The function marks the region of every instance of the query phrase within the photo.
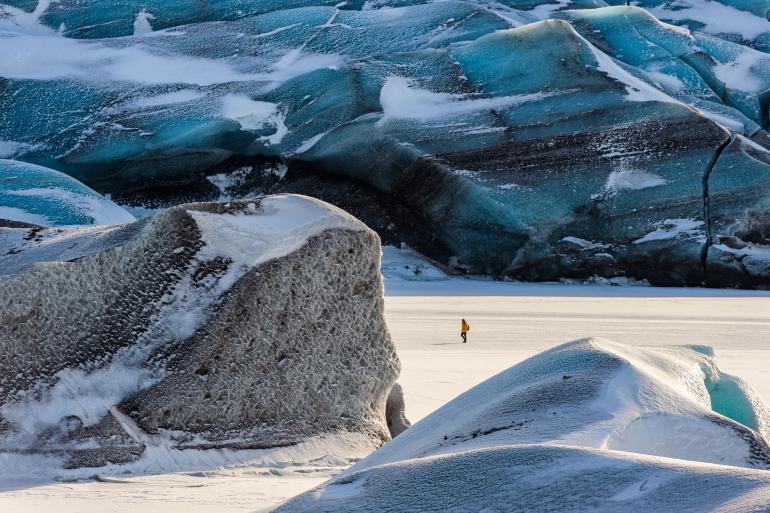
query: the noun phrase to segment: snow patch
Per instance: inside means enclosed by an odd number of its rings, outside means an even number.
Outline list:
[[[120,351],[114,358],[111,364],[91,372],[85,369],[70,368],[60,371],[54,376],[56,384],[44,392],[40,398],[21,398],[0,408],[0,413],[15,426],[17,432],[13,436],[2,439],[2,444],[9,448],[25,447],[34,443],[40,433],[51,426],[55,426],[65,417],[74,415],[80,418],[84,426],[90,426],[99,422],[112,406],[128,395],[151,385],[161,376],[160,372],[141,367],[138,362],[145,358],[150,347],[146,345],[141,347],[129,348]]]
[[[674,0],[648,9],[655,17],[675,22],[684,22],[690,20],[703,24],[702,31],[712,34],[738,34],[748,41],[770,30],[770,25],[766,19],[717,1],[705,0]]]
[[[217,214],[192,210],[188,211],[198,225],[204,245],[199,254],[200,258],[210,260],[219,257],[231,260],[236,267],[246,268],[255,266],[269,260],[282,257],[299,249],[310,238],[326,230],[333,229],[362,230],[360,223],[348,213],[309,197],[294,195],[275,195],[261,199],[258,206],[254,203],[250,204],[251,213],[235,214]]]
[[[745,148],[749,148],[766,154],[770,154],[770,150],[758,144],[752,140],[742,135],[738,135],[736,139],[740,142],[741,146]]]
[[[406,244],[402,244],[400,248],[393,246],[382,246],[381,271],[383,278],[387,281],[395,280],[398,281],[431,281],[446,280],[450,278],[442,270],[429,262],[427,258],[410,248]]]
[[[273,129],[274,133],[268,136],[260,136],[259,140],[273,145],[279,144],[288,131],[284,122],[285,116],[280,112],[277,104],[253,100],[243,95],[229,94],[222,99],[222,115],[239,123],[244,130],[256,131],[269,129]]]
[[[559,241],[571,243],[579,247],[583,250],[601,249],[609,247],[606,244],[589,241],[584,239],[572,236],[565,236]]]
[[[295,23],[290,25],[281,27],[274,30],[262,33],[257,34],[250,37],[256,39],[263,38],[272,36],[291,29],[296,27],[300,25],[300,23]]]
[[[157,95],[149,97],[138,98],[130,103],[129,107],[140,109],[162,106],[184,103],[190,102],[207,96],[205,94],[191,89],[181,90]]]
[[[658,71],[646,71],[647,75],[655,82],[660,86],[679,91],[685,90],[685,85],[680,79],[675,76],[671,75]]]
[[[18,208],[5,206],[0,206],[0,219],[3,219],[21,222],[29,223],[42,226],[49,226],[53,223],[49,218],[43,215],[31,213]]]
[[[220,173],[206,177],[206,180],[219,189],[221,194],[226,194],[229,189],[242,185],[244,181],[253,170],[252,166],[245,166],[228,173]]]
[[[679,102],[668,95],[634,76],[619,65],[609,56],[592,45],[591,43],[579,36],[592,52],[597,62],[597,69],[609,77],[624,84],[627,92],[625,99],[629,101],[640,102],[656,101],[679,104]]]
[[[638,190],[666,185],[669,181],[655,174],[635,169],[624,169],[613,171],[609,174],[604,187],[606,191],[615,193],[626,190]]]
[[[298,155],[304,153],[308,151],[322,138],[330,131],[325,131],[314,136],[305,141],[298,147],[295,149],[294,153]]]
[[[696,238],[703,238],[704,242],[703,230],[704,222],[693,219],[667,219],[662,222],[657,224],[658,228],[642,237],[634,241],[634,245],[652,241],[670,239],[679,237]]]
[[[388,76],[380,92],[380,103],[383,109],[383,117],[380,122],[395,119],[427,120],[444,118],[479,111],[490,110],[518,105],[527,102],[540,100],[555,93],[540,93],[489,98],[473,98],[468,95],[449,93],[439,93],[416,87],[411,80],[398,76]]]
[[[112,81],[145,84],[187,84],[204,85],[249,80],[254,76],[241,74],[225,62],[211,59],[177,55],[161,55],[153,53],[139,46],[114,47],[98,42],[71,39],[57,36],[7,35],[0,34],[0,76],[12,79],[49,80],[68,78],[87,82]]]
[[[11,158],[15,156],[21,152],[32,148],[32,145],[24,143],[14,141],[2,140],[0,138],[0,159]]]
[[[39,0],[37,5],[32,13],[7,5],[0,4],[0,33],[5,32],[11,33],[41,35],[51,35],[56,33],[52,29],[41,24],[39,19],[45,12],[51,4],[51,0]]]
[[[768,55],[762,52],[747,48],[744,48],[732,61],[718,64],[712,68],[714,75],[728,87],[737,90],[751,92],[757,91],[762,89],[764,85],[762,79],[754,70],[757,65],[762,62],[768,60]],[[767,28],[770,29],[770,23]]]
[[[571,0],[554,0],[554,3],[543,3],[526,12],[539,20],[543,20],[550,19],[554,13],[571,5]]]
[[[717,113],[703,108],[704,107],[698,107],[698,111],[702,114],[707,117],[727,131],[728,131],[734,134],[737,133],[739,134],[745,132],[745,125],[740,119],[734,118],[721,113]]]
[[[133,23],[133,36],[141,36],[149,34],[154,31],[149,21],[155,19],[155,16],[150,13],[145,9],[142,9],[137,15]]]
[[[770,262],[770,246],[760,246],[751,244],[741,249],[732,248],[723,244],[714,244],[712,247],[721,251],[727,253],[740,257],[750,257],[757,260]]]
[[[344,63],[344,58],[337,54],[322,54],[308,53],[304,52],[300,49],[292,49],[287,52],[276,62],[272,66],[270,72],[263,75],[264,79],[278,82],[282,82],[303,74],[317,70],[326,68],[335,69]]]

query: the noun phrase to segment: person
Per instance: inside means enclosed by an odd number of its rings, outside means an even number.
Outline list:
[[[467,342],[467,333],[470,329],[469,325],[465,319],[462,319],[461,324],[461,336],[464,344],[465,343]]]

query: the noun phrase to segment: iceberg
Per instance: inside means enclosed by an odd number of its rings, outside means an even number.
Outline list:
[[[18,458],[47,458],[39,472],[116,465],[147,471],[175,471],[208,450],[212,461],[239,459],[234,451],[246,451],[247,458],[274,448],[305,450],[309,444],[342,459],[361,456],[391,437],[388,424],[400,419],[399,393],[390,398],[394,412],[386,419],[386,404],[399,371],[399,362],[383,318],[382,282],[379,273],[380,244],[378,236],[350,215],[323,202],[299,195],[275,195],[253,200],[179,205],[126,225],[67,228],[7,228],[0,231],[0,423],[0,472],[12,472]]]

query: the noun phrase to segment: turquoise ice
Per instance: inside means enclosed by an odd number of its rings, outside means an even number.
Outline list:
[[[0,159],[0,219],[20,222],[42,226],[55,226],[127,223],[133,221],[134,217],[121,207],[74,179],[58,171],[31,164],[4,159]]]

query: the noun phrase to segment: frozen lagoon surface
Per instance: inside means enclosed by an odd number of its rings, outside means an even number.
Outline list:
[[[770,357],[770,293],[762,291],[628,286],[509,283],[462,279],[434,282],[404,282],[386,281],[386,319],[402,361],[400,383],[404,386],[408,418],[414,422],[481,381],[533,355],[559,343],[594,335],[633,346],[704,345],[713,347],[722,370],[745,379],[770,403],[770,370],[767,365]],[[462,316],[471,324],[467,345],[460,344],[459,323]]]
[[[679,289],[627,286],[504,283],[456,278],[434,281],[406,281],[386,277],[386,318],[403,363],[400,381],[405,389],[408,416],[413,423],[485,379],[549,347],[584,336],[598,336],[634,346],[699,344],[713,347],[721,370],[747,380],[766,401],[770,401],[770,381],[767,368],[770,346],[766,337],[770,330],[770,293],[706,289]],[[268,511],[280,502],[316,486],[345,469],[345,462],[325,461],[321,464],[291,464],[275,457],[262,466],[244,465],[224,469],[199,461],[200,471],[148,476],[119,476],[99,481],[89,480],[73,483],[37,482],[7,480],[0,484],[0,510],[18,512],[155,512],[184,511],[188,513],[207,512]],[[459,317],[465,317],[471,325],[468,345],[459,343]]]

